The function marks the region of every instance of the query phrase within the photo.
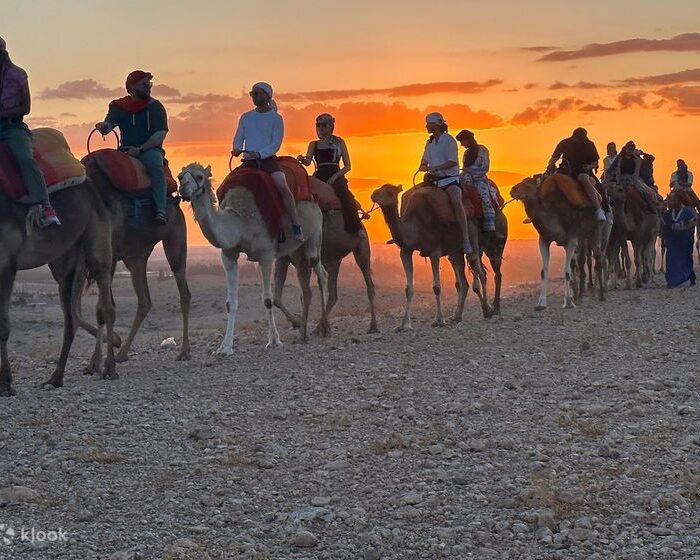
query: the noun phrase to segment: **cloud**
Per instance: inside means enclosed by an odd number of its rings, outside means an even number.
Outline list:
[[[500,85],[503,81],[496,79],[492,79],[481,82],[468,81],[458,82],[439,82],[411,84],[386,88],[373,88],[292,92],[284,92],[276,94],[276,98],[281,101],[291,102],[300,101],[323,101],[371,96],[376,95],[385,95],[391,97],[409,97],[443,93],[456,93],[463,94],[478,93],[495,86]]]
[[[700,115],[700,86],[669,86],[655,91],[654,93],[663,99],[659,101],[667,101],[673,103],[675,110],[679,111],[683,114]],[[657,101],[655,105],[660,104]]]
[[[47,88],[41,91],[38,97],[41,99],[59,99],[68,100],[72,99],[105,98],[111,98],[120,94],[124,90],[121,88],[108,88],[93,79],[80,80],[70,81],[59,84],[56,88]]]
[[[638,38],[606,43],[593,43],[576,50],[550,52],[537,59],[544,62],[564,61],[597,57],[640,52],[672,51],[677,52],[700,52],[700,33],[686,33],[667,39],[646,39]]]
[[[59,114],[60,117],[69,118],[73,118],[77,117],[77,115],[73,113],[69,112],[63,112]]]
[[[538,101],[533,105],[518,113],[511,118],[510,123],[516,125],[543,124],[554,120],[562,114],[568,112],[579,110],[587,104],[579,98],[569,97],[561,99],[547,98]]]
[[[531,83],[526,83],[523,87],[523,89],[528,90],[532,89],[538,86],[539,84],[535,82],[529,82]]]
[[[568,84],[563,82],[557,81],[548,87],[549,90],[574,89],[596,89],[606,87],[604,84],[581,81],[575,84]]]
[[[645,100],[646,92],[625,92],[620,94],[617,99],[621,109],[626,109],[633,106],[638,106],[643,108],[647,108],[647,104]]]
[[[608,111],[615,111],[616,108],[602,105],[602,104],[597,103],[595,104],[587,104],[580,107],[579,111],[585,112]]]
[[[30,128],[43,127],[50,127],[54,128],[58,126],[58,122],[56,118],[51,116],[46,116],[44,117],[26,117],[25,121]]]
[[[666,85],[690,82],[700,82],[700,67],[693,69],[687,69],[679,72],[633,78],[629,78],[624,80],[617,80],[618,83],[625,85]]]
[[[552,46],[532,46],[528,47],[522,47],[521,50],[531,52],[546,52],[560,50],[560,47]]]

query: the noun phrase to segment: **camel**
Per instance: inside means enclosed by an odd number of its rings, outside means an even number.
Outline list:
[[[222,260],[227,278],[227,326],[224,338],[216,353],[224,355],[233,355],[233,341],[235,322],[238,305],[238,260],[240,253],[245,253],[249,260],[259,262],[262,279],[262,297],[268,321],[268,337],[267,348],[280,347],[281,342],[273,314],[272,267],[276,258],[289,256],[296,269],[302,293],[302,308],[299,339],[304,343],[308,341],[307,324],[311,298],[310,277],[312,267],[317,277],[321,294],[321,336],[327,336],[329,328],[326,316],[328,289],[328,276],[321,262],[323,216],[317,204],[311,201],[297,201],[297,208],[305,235],[305,241],[300,243],[293,238],[289,218],[284,216],[285,240],[281,241],[272,238],[248,188],[232,188],[218,207],[211,183],[211,169],[195,162],[184,167],[178,177],[180,185],[179,190],[183,200],[191,202],[195,218],[207,240],[214,246],[221,249]]]
[[[5,195],[0,193],[0,230],[3,234],[0,249],[0,396],[8,397],[16,394],[12,384],[12,376],[7,347],[10,330],[9,309],[13,284],[18,270],[27,270],[48,264],[59,286],[59,295],[64,318],[63,341],[57,365],[52,375],[42,386],[62,387],[66,363],[77,328],[76,306],[85,272],[96,281],[99,291],[98,324],[105,323],[108,343],[103,375],[105,379],[117,378],[112,341],[113,337],[114,309],[110,292],[111,247],[109,217],[103,204],[93,185],[87,180],[82,184],[56,192],[50,198],[62,224],[34,232],[28,236],[26,231],[27,207],[10,201]]]
[[[412,329],[411,318],[411,308],[414,291],[413,282],[413,254],[416,250],[423,256],[429,257],[433,276],[433,289],[436,299],[436,316],[433,326],[444,326],[445,322],[441,304],[440,257],[447,256],[455,275],[458,294],[457,303],[453,317],[453,322],[461,322],[468,289],[468,284],[465,273],[465,261],[461,243],[461,238],[458,223],[444,223],[429,204],[418,205],[408,216],[399,214],[398,195],[402,190],[401,185],[385,184],[374,191],[371,195],[372,202],[378,205],[390,230],[394,242],[399,246],[401,259],[406,277],[406,304],[403,318],[398,330]],[[473,289],[480,300],[484,317],[489,318],[493,312],[488,303],[486,292],[486,278],[478,256],[481,252],[478,246],[479,234],[473,221],[469,221],[469,233],[474,251],[470,263],[473,273]]]
[[[605,286],[603,279],[605,264],[604,250],[607,243],[607,234],[609,227],[606,222],[597,221],[593,207],[576,208],[569,203],[560,190],[556,188],[546,197],[541,199],[538,192],[544,178],[540,173],[524,180],[512,187],[510,194],[512,198],[522,202],[528,215],[539,235],[539,247],[542,258],[541,287],[536,310],[544,310],[547,306],[547,294],[549,275],[550,245],[554,242],[565,249],[564,283],[565,295],[564,308],[574,308],[576,302],[580,303],[584,284],[584,273],[585,251],[580,251],[575,266],[581,271],[575,277],[572,272],[572,261],[576,255],[579,244],[589,245],[594,258],[599,300],[605,301]],[[553,181],[559,180],[556,173],[551,176]]]
[[[482,222],[482,218],[469,218],[470,223],[473,220],[475,227],[470,229],[470,239],[473,233],[478,234],[477,243],[480,260],[482,253],[485,253],[491,265],[494,275],[494,299],[492,303],[493,315],[500,315],[500,301],[502,278],[501,268],[505,246],[507,242],[508,232],[508,224],[506,216],[503,212],[498,212],[495,219],[497,236],[483,230]]]
[[[343,259],[352,252],[354,259],[361,271],[365,282],[370,309],[370,320],[369,333],[378,333],[374,300],[375,296],[375,289],[371,272],[371,253],[369,240],[366,229],[362,226],[361,232],[353,234],[346,231],[343,216],[341,210],[328,210],[323,212],[323,241],[321,251],[322,263],[328,274],[328,282],[329,292],[326,312],[328,316],[338,300],[338,278],[340,266]],[[277,258],[275,265],[274,274],[275,282],[274,305],[280,309],[291,323],[298,329],[299,319],[285,307],[282,301],[282,294],[288,267],[291,262],[289,256]],[[314,177],[310,178],[312,192],[319,188],[324,188],[332,193],[331,187]],[[319,324],[317,331],[321,329]]]
[[[124,362],[128,360],[128,354],[133,341],[142,323],[148,314],[152,306],[147,277],[147,266],[148,260],[156,244],[162,242],[165,255],[176,282],[179,294],[183,328],[182,343],[176,360],[188,360],[190,356],[190,346],[188,332],[188,320],[191,296],[186,277],[187,245],[187,236],[185,218],[177,199],[169,197],[167,207],[167,225],[157,225],[151,220],[148,212],[140,211],[146,215],[142,219],[142,223],[136,223],[132,217],[134,203],[114,186],[104,172],[99,168],[94,159],[85,159],[85,163],[87,174],[97,187],[109,211],[112,228],[113,265],[112,274],[117,261],[122,260],[129,271],[138,302],[138,307],[127,337],[116,357],[117,362]],[[79,325],[96,337],[95,356],[101,347],[101,339],[96,328],[81,320]]]
[[[653,264],[656,240],[661,230],[661,223],[658,213],[650,212],[637,203],[638,199],[628,196],[628,190],[634,187],[614,183],[610,183],[608,190],[613,209],[614,220],[610,246],[608,254],[617,255],[623,245],[626,246],[628,239],[632,244],[635,266],[635,280],[637,288],[647,285],[651,282],[653,272]],[[629,255],[626,259],[626,287],[631,289],[631,268],[629,264]]]

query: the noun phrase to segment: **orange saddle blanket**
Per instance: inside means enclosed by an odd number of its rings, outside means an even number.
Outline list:
[[[416,211],[423,205],[428,205],[442,223],[453,223],[457,221],[447,193],[442,188],[420,184],[411,188],[404,193],[401,200],[401,216],[408,216]],[[483,218],[483,210],[480,198],[475,188],[468,187],[463,190],[463,204],[468,216],[472,218]],[[503,200],[500,194],[492,199],[495,210],[499,212],[503,205]]]
[[[552,194],[555,190],[559,190],[571,205],[578,208],[590,207],[592,203],[587,194],[584,188],[578,181],[567,175],[560,173],[554,173],[544,178],[539,188],[538,195],[539,199],[544,199]],[[600,202],[600,195],[596,193],[598,197]]]
[[[49,194],[85,181],[85,168],[72,154],[63,134],[57,130],[49,128],[40,128],[32,130],[32,136],[34,143],[34,157],[45,179]],[[28,202],[28,192],[25,185],[18,165],[8,146],[0,142],[0,189],[12,200],[22,202]]]
[[[135,195],[144,194],[148,192],[151,186],[151,181],[143,164],[137,159],[115,149],[100,149],[90,153],[83,158],[82,163],[88,165],[92,160],[117,189],[125,193]],[[166,161],[164,165],[167,192],[171,194],[177,192],[177,184]]]
[[[271,237],[277,237],[283,229],[282,219],[284,214],[284,205],[280,194],[274,183],[270,174],[255,168],[239,166],[231,171],[227,177],[223,180],[216,193],[219,204],[223,201],[230,189],[244,187],[250,191],[254,198],[257,207],[266,223]],[[297,201],[313,201],[314,199],[311,191],[309,177],[302,165],[293,158],[288,156],[280,156],[277,161],[285,174],[289,187]]]

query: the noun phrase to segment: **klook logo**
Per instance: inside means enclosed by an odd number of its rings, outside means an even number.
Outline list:
[[[13,528],[8,526],[6,528],[5,524],[0,524],[0,535],[2,540],[2,544],[6,545],[10,545],[15,536],[15,532]]]
[[[39,530],[33,527],[21,527],[18,532],[4,523],[0,523],[0,544],[5,545],[9,545],[16,541],[35,543],[38,542],[68,542],[68,533],[63,529],[53,530],[47,531]]]

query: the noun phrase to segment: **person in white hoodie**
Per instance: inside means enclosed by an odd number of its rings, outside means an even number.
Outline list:
[[[258,82],[251,88],[250,95],[256,108],[241,115],[236,132],[233,139],[232,154],[236,157],[243,154],[243,167],[255,167],[270,174],[282,198],[286,211],[292,222],[292,231],[296,240],[302,242],[304,237],[296,207],[294,197],[287,183],[285,175],[278,163],[276,153],[280,149],[284,133],[284,126],[282,117],[278,114],[276,105],[272,99],[273,95],[273,89],[268,83]]]

